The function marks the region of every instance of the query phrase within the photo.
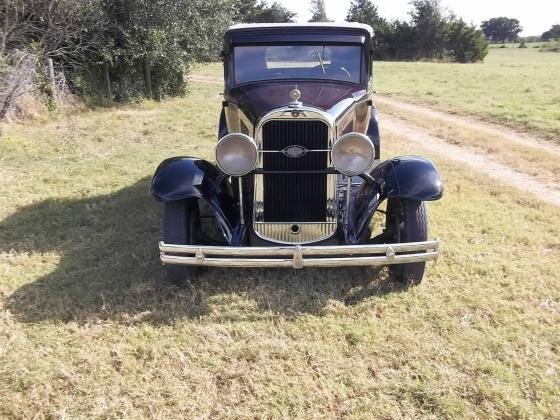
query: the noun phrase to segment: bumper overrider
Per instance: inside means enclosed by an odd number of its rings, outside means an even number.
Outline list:
[[[282,267],[300,269],[306,267],[377,266],[412,263],[436,260],[439,254],[439,240],[435,239],[430,241],[405,243],[329,246],[310,246],[304,245],[264,247],[201,246],[197,245],[179,245],[159,243],[160,259],[163,264],[175,265],[221,267]]]

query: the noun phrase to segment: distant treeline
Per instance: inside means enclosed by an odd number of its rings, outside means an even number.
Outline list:
[[[411,0],[410,22],[397,20],[389,21],[379,16],[378,9],[371,0],[353,0],[346,17],[347,21],[359,22],[368,24],[374,28],[376,35],[376,55],[378,59],[401,60],[438,60],[455,61],[465,63],[482,61],[488,53],[488,43],[482,31],[445,11],[438,0]]]

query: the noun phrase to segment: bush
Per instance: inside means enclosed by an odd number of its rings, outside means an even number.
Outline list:
[[[550,42],[541,47],[540,52],[560,52],[560,41],[552,41],[554,42]]]
[[[453,20],[448,24],[447,41],[447,48],[450,54],[457,62],[466,63],[482,61],[486,56],[488,52],[488,43],[480,30],[478,30],[472,26],[468,25],[463,20]]]

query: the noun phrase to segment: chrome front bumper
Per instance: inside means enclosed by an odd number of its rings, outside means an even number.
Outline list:
[[[371,266],[401,264],[437,260],[439,253],[439,240],[435,239],[425,242],[363,245],[321,246],[310,246],[306,245],[267,247],[239,247],[215,246],[178,245],[159,243],[160,259],[163,264],[197,266],[220,267],[289,267],[297,269],[308,267],[326,267]]]

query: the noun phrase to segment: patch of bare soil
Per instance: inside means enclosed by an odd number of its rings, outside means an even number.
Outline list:
[[[189,75],[188,80],[194,82],[204,83],[215,84],[223,84],[224,80],[220,78],[212,76],[196,75]]]

